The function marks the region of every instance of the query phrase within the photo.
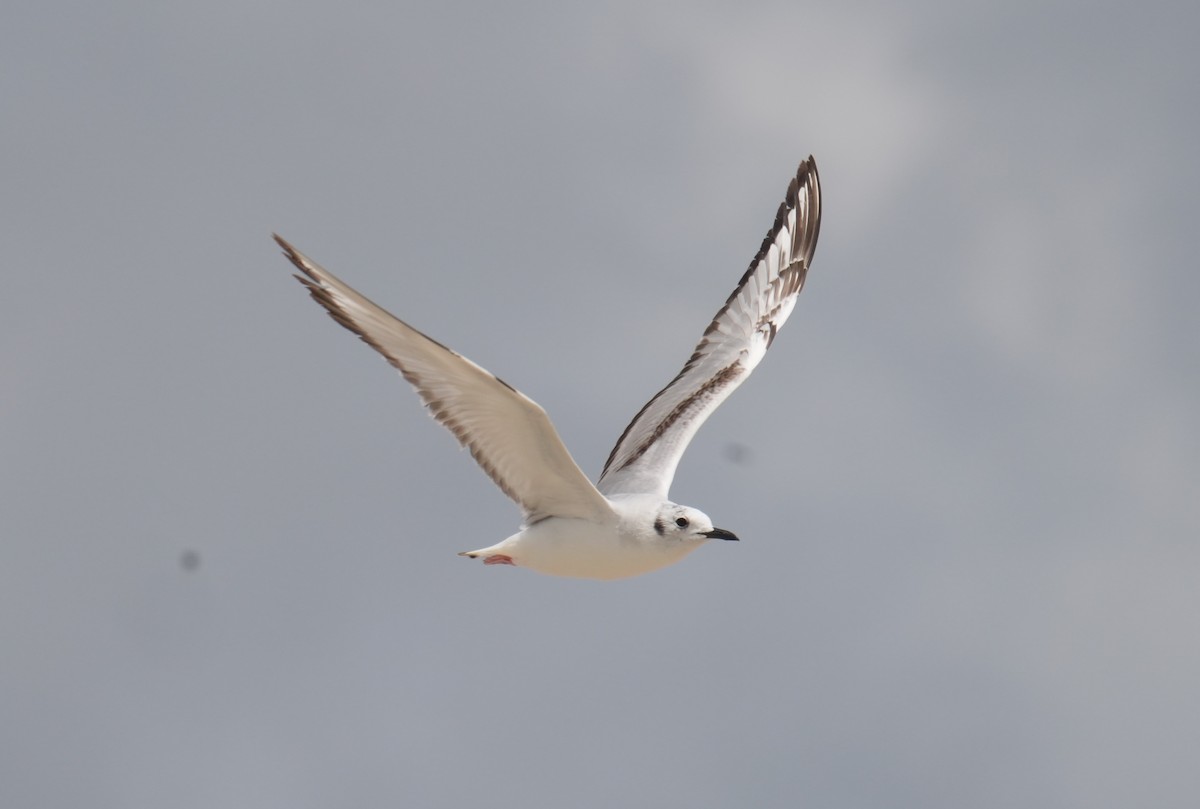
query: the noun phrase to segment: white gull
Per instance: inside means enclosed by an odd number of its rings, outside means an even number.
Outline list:
[[[790,313],[803,286],[818,238],[821,214],[819,179],[812,156],[802,162],[760,250],[676,377],[638,412],[613,449],[594,487],[569,454],[544,410],[537,403],[479,366],[399,320],[296,250],[278,235],[274,237],[301,274],[296,276],[332,317],[385,357],[415,389],[434,418],[450,430],[489,476],[523,511],[521,530],[495,545],[459,554],[489,564],[519,565],[545,574],[608,580],[640,575],[674,563],[710,539],[737,540],[733,533],[716,527],[702,511],[668,501],[668,491],[681,457],[700,425],[746,379],[763,357]]]

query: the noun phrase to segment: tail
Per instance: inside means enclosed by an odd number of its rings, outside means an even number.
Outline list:
[[[458,556],[472,559],[481,558],[485,558],[502,552],[501,547],[505,542],[501,542],[491,546],[477,550],[458,552]]]

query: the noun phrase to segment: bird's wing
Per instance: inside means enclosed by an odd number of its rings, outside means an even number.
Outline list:
[[[730,297],[711,322],[691,356],[678,375],[640,410],[621,436],[610,455],[597,486],[603,494],[654,493],[665,499],[681,456],[704,420],[743,382],[760,361],[791,312],[804,283],[818,237],[821,215],[819,178],[812,156],[801,164],[762,246]]]
[[[281,237],[274,237],[301,274],[295,276],[332,318],[376,350],[411,383],[435,419],[450,430],[503,492],[520,506],[527,524],[552,516],[600,520],[612,514],[611,507],[574,462],[542,407],[486,370],[397,319],[295,249]]]

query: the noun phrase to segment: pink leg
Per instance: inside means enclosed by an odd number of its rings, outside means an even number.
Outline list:
[[[515,563],[510,556],[501,554],[495,554],[487,557],[483,560],[485,565],[508,565],[515,566]]]

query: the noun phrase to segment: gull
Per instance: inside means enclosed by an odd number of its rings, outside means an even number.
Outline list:
[[[675,563],[709,540],[737,540],[735,533],[715,527],[706,513],[668,500],[669,488],[682,455],[700,426],[758,365],[791,312],[806,278],[818,237],[821,214],[818,172],[811,156],[801,163],[762,245],[735,288],[706,329],[683,369],[638,412],[613,447],[596,486],[591,483],[570,455],[542,407],[495,375],[403,322],[306,257],[276,234],[274,238],[300,273],[295,276],[331,317],[382,355],[413,386],[433,417],[451,431],[498,487],[521,508],[523,522],[517,533],[492,546],[458,554],[492,565],[515,565],[550,575],[607,580],[634,577]]]

